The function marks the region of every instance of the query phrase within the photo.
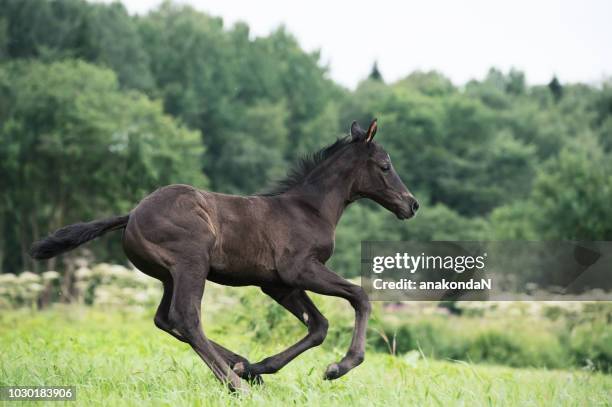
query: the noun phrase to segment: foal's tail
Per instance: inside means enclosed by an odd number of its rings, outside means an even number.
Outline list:
[[[60,228],[49,236],[34,243],[29,252],[31,257],[35,259],[48,259],[60,254],[71,250],[86,242],[94,239],[104,234],[109,231],[121,229],[127,225],[129,217],[129,213],[128,215],[112,217],[107,219],[93,221],[85,223],[77,223]]]

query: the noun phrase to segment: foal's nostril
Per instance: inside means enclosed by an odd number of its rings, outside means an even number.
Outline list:
[[[415,213],[416,213],[419,208],[419,204],[418,201],[414,200],[411,206],[412,211]]]

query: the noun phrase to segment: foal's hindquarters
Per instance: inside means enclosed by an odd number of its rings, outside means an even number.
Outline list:
[[[172,185],[158,190],[143,200],[131,213],[123,238],[123,245],[127,256],[138,269],[147,274],[158,279],[163,283],[164,293],[154,320],[157,326],[180,340],[189,344],[208,366],[219,380],[226,382],[232,390],[246,390],[239,377],[230,366],[240,363],[248,364],[247,360],[216,344],[207,338],[203,331],[201,323],[201,303],[206,279],[210,269],[210,258],[216,238],[216,231],[206,207],[207,203],[203,195],[195,188],[184,185]]]

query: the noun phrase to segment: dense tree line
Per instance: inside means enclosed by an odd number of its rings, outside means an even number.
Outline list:
[[[346,133],[351,120],[380,119],[380,140],[390,153],[399,174],[423,204],[419,217],[401,224],[392,215],[368,203],[357,204],[346,213],[339,228],[333,265],[346,276],[359,273],[359,242],[363,239],[596,239],[612,239],[612,82],[596,85],[564,84],[554,77],[548,86],[529,86],[522,72],[491,69],[486,78],[458,87],[438,72],[415,72],[394,83],[386,83],[376,64],[371,74],[352,92],[332,82],[317,53],[304,52],[294,37],[282,27],[264,37],[254,37],[242,22],[228,28],[220,18],[167,2],[145,16],[130,16],[121,4],[87,3],[83,0],[0,0],[0,262],[3,272],[35,268],[25,254],[32,239],[68,223],[124,212],[155,188],[173,182],[189,183],[223,192],[248,194],[263,190],[271,180],[282,176],[296,156],[320,148]],[[90,246],[99,259],[124,261],[116,238]]]

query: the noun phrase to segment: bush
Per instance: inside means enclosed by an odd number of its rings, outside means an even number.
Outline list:
[[[65,297],[66,293],[61,294],[62,284],[59,272],[49,271],[39,274],[26,271],[18,275],[8,273],[0,274],[0,309],[7,308],[46,306],[53,302],[73,300],[89,305],[95,305],[101,307],[115,306],[120,307],[148,308],[155,307],[161,299],[161,284],[156,280],[145,275],[138,271],[118,265],[111,265],[102,263],[90,268],[82,266],[74,272],[75,281],[71,296]]]
[[[560,327],[547,320],[536,321],[526,316],[505,318],[499,317],[495,318],[485,317],[472,318],[463,316],[433,316],[409,318],[408,322],[403,321],[399,324],[384,324],[382,331],[387,338],[394,338],[396,353],[400,354],[416,350],[420,351],[427,357],[456,360],[465,360],[477,363],[503,364],[518,367],[534,367],[563,368],[571,366],[572,359],[568,348],[564,347]],[[371,343],[374,350],[388,352],[389,347],[383,335],[379,335]],[[525,331],[525,326],[530,326],[529,330]]]
[[[608,373],[612,373],[612,328],[610,324],[603,321],[594,321],[592,322],[584,323],[577,326],[571,332],[569,345],[576,364],[581,365],[585,365]]]

